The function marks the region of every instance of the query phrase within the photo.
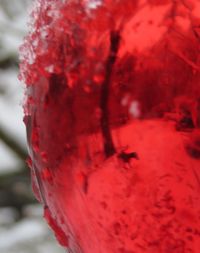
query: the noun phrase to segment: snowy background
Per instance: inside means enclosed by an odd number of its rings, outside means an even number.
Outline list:
[[[0,253],[58,253],[65,252],[58,244],[42,217],[42,208],[35,200],[31,191],[30,182],[29,171],[24,162],[26,155],[27,157],[25,131],[22,119],[23,117],[22,105],[23,99],[23,85],[19,83],[17,76],[18,74],[18,49],[27,30],[28,11],[31,0],[0,0]]]

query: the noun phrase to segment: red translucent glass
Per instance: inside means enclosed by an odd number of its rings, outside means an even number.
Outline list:
[[[44,206],[44,216],[54,231],[60,243],[74,253],[200,253],[200,247],[200,60],[199,56],[200,42],[200,5],[198,0],[118,0],[70,0],[66,1],[56,0],[38,0],[32,14],[32,27],[21,49],[21,79],[26,83],[25,122],[27,129],[33,189],[37,198]]]

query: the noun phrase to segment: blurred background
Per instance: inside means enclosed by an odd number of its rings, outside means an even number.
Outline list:
[[[0,0],[0,253],[57,253],[66,252],[58,244],[42,217],[43,213],[42,208],[36,201],[32,193],[30,179],[29,170],[26,165],[25,160],[27,156],[26,138],[25,129],[23,122],[23,112],[22,108],[23,100],[23,92],[24,86],[18,80],[18,49],[26,33],[27,29],[28,14],[30,13],[30,8],[31,0]]]

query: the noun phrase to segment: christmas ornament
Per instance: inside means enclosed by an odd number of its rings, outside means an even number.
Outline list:
[[[44,216],[54,231],[60,243],[74,253],[198,253],[200,249],[200,88],[200,65],[199,56],[200,34],[200,1],[178,0],[117,0],[37,0],[31,18],[31,28],[21,48],[20,78],[26,83],[25,121],[30,155],[29,164],[31,169],[33,188],[36,196],[44,206]]]

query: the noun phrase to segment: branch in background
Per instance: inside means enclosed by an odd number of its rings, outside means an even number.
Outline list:
[[[18,62],[17,53],[16,55],[11,53],[7,54],[3,54],[5,55],[0,54],[0,69],[6,69],[14,66],[18,66]]]
[[[23,161],[25,161],[27,157],[27,151],[15,140],[0,126],[0,140],[2,140],[10,149],[12,151],[16,154],[18,158],[19,158]]]
[[[10,170],[9,168],[5,168],[2,172],[0,170],[0,208],[6,206],[14,208],[19,212],[19,219],[23,214],[23,208],[27,205],[36,202],[31,190],[31,186],[29,172],[25,163],[27,156],[27,151],[25,147],[14,137],[0,124],[0,142],[4,143],[16,156],[16,157],[22,161],[20,164],[16,161],[16,168],[12,168],[15,170]],[[18,56],[17,49],[19,41],[21,41],[25,33],[25,23],[24,25],[21,23],[23,19],[22,18],[25,13],[25,9],[27,9],[27,5],[32,2],[28,0],[11,1],[13,2],[5,0],[0,0],[0,8],[2,12],[0,23],[0,71],[2,71],[13,68],[15,71],[18,64]],[[6,95],[6,90],[4,90],[4,85],[0,89],[0,96]]]
[[[25,161],[27,154],[26,150],[15,140],[0,126],[0,140],[2,140],[17,157],[23,161],[22,166],[14,171],[11,172],[9,169],[8,172],[0,174],[0,207],[8,206],[16,208],[17,209],[19,214],[19,219],[22,215],[22,211],[24,206],[28,204],[32,203],[35,201],[32,193],[30,189],[30,181],[28,175],[28,170]]]
[[[30,180],[29,171],[25,165],[24,163],[24,166],[23,166],[16,171],[7,173],[0,174],[0,208],[3,207],[10,207],[14,208],[18,211],[19,219],[23,216],[23,210],[24,206],[34,203],[36,203],[36,200],[32,193]]]

